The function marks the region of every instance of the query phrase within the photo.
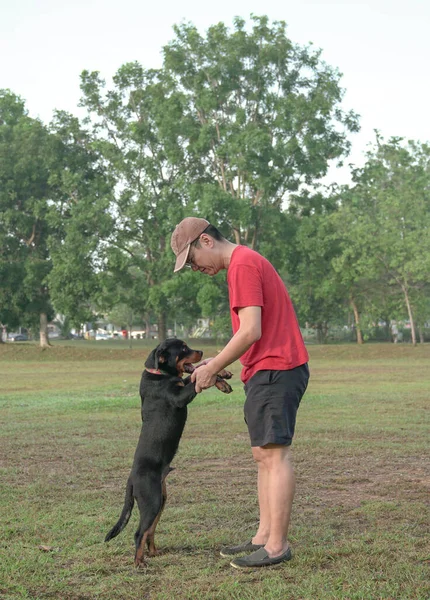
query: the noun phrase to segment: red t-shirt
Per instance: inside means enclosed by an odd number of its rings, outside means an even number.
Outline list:
[[[249,306],[258,306],[262,307],[261,316],[261,338],[250,347],[240,360],[243,366],[241,378],[245,384],[258,370],[290,370],[307,362],[309,358],[300,330],[295,312],[289,295],[282,280],[270,262],[258,253],[244,246],[239,246],[233,251],[227,273],[227,278],[233,334],[238,331],[240,324],[237,309]]]

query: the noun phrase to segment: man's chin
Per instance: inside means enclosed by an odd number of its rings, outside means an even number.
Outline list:
[[[200,270],[201,273],[212,277],[218,273],[220,269],[212,268],[214,267],[208,267],[210,268],[205,268]]]

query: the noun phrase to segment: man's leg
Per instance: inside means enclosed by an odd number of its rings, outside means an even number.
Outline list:
[[[260,544],[265,545],[269,538],[270,532],[270,510],[268,488],[269,490],[269,471],[266,467],[265,463],[261,461],[257,461],[258,471],[258,497],[260,517],[258,530],[255,536],[252,540],[253,544],[258,545]],[[254,450],[260,450],[260,448],[253,448],[253,454],[255,459]]]
[[[290,456],[290,446],[269,444],[263,447],[252,447],[253,455],[258,465],[258,485],[260,509],[260,527],[252,543],[265,543],[265,548],[270,557],[281,556],[288,548],[287,536],[295,489],[295,478]]]

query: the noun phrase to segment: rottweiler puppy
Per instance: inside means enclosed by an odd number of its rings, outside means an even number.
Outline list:
[[[146,361],[140,385],[142,427],[130,475],[127,482],[124,506],[118,521],[105,538],[106,542],[117,536],[128,523],[136,499],[140,513],[140,523],[135,535],[135,567],[145,566],[144,549],[146,544],[150,556],[157,554],[154,542],[155,529],[157,525],[166,501],[166,477],[171,470],[170,464],[177,451],[187,418],[187,406],[196,396],[195,386],[190,377],[183,378],[184,372],[191,373],[194,369],[193,363],[201,362],[203,351],[190,349],[184,341],[176,339],[167,339],[152,351]],[[232,377],[230,372],[222,371],[223,378],[218,376],[216,386],[225,393],[229,393],[233,390],[224,379]]]

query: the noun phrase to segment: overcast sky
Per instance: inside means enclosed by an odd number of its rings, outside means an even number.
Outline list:
[[[343,72],[342,85],[346,90],[343,104],[345,109],[352,109],[361,115],[361,132],[351,138],[353,146],[349,161],[361,165],[366,145],[374,139],[373,130],[378,128],[385,137],[398,136],[430,142],[430,68],[430,0],[375,0],[367,2],[344,1],[290,0],[217,0],[211,3],[194,0],[167,0],[156,2],[129,0],[0,0],[0,88],[8,88],[25,99],[30,115],[49,122],[56,107],[79,115],[79,75],[83,69],[98,70],[108,81],[123,63],[137,60],[147,68],[161,66],[161,47],[174,37],[172,26],[185,20],[194,23],[202,33],[212,24],[222,21],[230,26],[235,15],[249,20],[250,13],[268,15],[271,20],[285,20],[288,25],[288,33],[293,42],[304,44],[310,42],[323,50],[323,59]],[[346,171],[330,170],[330,179],[344,182],[347,178]]]

